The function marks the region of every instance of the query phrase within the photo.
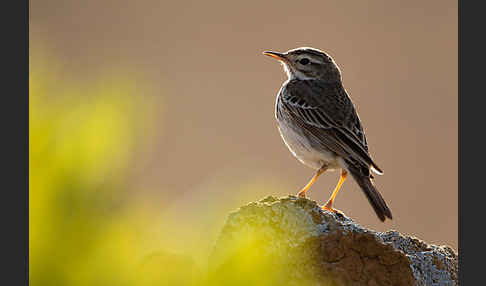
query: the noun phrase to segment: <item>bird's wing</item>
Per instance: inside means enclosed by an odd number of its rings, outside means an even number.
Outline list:
[[[358,116],[351,101],[346,92],[340,83],[333,84],[316,81],[290,81],[285,88],[285,92],[281,92],[281,102],[287,111],[289,116],[302,128],[314,137],[315,140],[345,159],[352,162],[358,162],[368,167],[373,167],[378,173],[382,173],[381,169],[374,163],[368,152],[368,148],[364,131]]]

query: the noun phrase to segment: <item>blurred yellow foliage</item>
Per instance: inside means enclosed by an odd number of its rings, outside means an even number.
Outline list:
[[[93,81],[77,82],[55,69],[47,68],[56,64],[51,60],[31,68],[30,80],[29,129],[29,182],[30,186],[29,199],[29,276],[31,285],[118,285],[133,284],[134,268],[141,252],[137,248],[144,245],[140,223],[152,215],[149,210],[128,208],[124,202],[126,168],[136,147],[150,131],[150,98],[141,96],[133,81],[108,75]]]

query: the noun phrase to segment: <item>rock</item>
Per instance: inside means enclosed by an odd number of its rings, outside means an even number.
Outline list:
[[[458,285],[458,256],[450,247],[430,245],[414,237],[405,236],[395,231],[380,233],[362,227],[347,217],[322,210],[316,202],[307,199],[290,196],[277,199],[270,196],[260,201],[251,203],[230,214],[215,245],[210,259],[208,281],[209,285],[376,285]]]

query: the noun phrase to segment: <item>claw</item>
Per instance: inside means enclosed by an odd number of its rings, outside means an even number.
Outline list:
[[[323,210],[335,213],[337,215],[342,218],[343,216],[344,218],[344,213],[342,211],[335,209],[331,207],[327,204],[321,207]]]

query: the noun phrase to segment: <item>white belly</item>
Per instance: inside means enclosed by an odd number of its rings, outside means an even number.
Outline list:
[[[317,150],[313,148],[307,138],[296,132],[293,129],[283,122],[279,121],[278,127],[281,135],[286,145],[291,152],[299,161],[308,166],[314,169],[320,169],[323,165],[327,165],[328,170],[338,169],[344,167],[342,159],[336,156],[333,153],[321,150]]]

